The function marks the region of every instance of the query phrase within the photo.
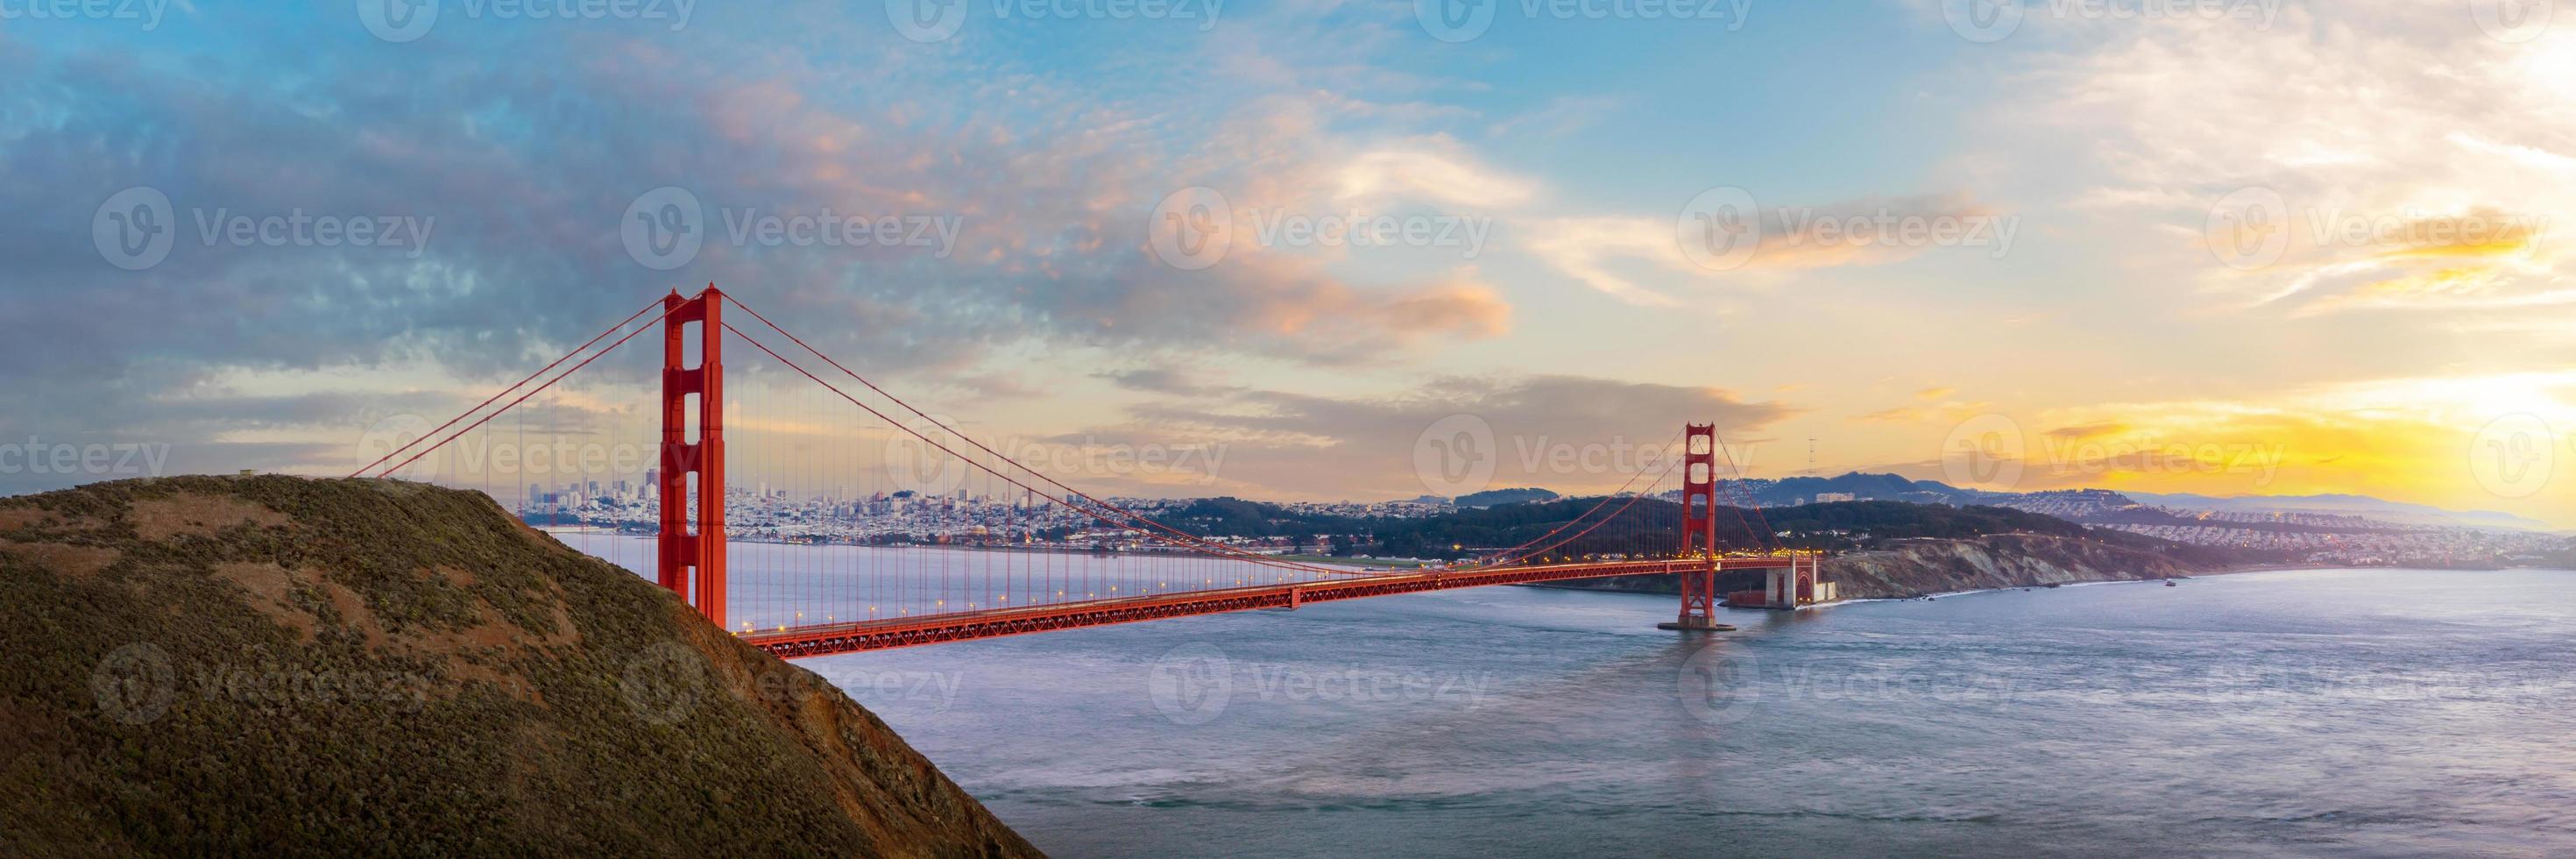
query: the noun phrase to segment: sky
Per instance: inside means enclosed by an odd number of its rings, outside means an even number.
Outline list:
[[[2340,0],[2332,2],[1450,0],[1256,3],[1245,0],[927,0],[725,5],[674,0],[405,0],[207,5],[179,0],[0,0],[1,297],[0,492],[34,491],[113,477],[243,469],[341,475],[487,397],[667,292],[715,285],[942,422],[1088,490],[1149,495],[1378,500],[1520,485],[1603,492],[1655,468],[1684,421],[1716,423],[1732,475],[1886,472],[1984,488],[2267,494],[2350,493],[2576,525],[2576,287],[2567,253],[2576,193],[2576,13],[2543,0]],[[902,435],[744,344],[725,347],[735,479],[833,490],[904,485]],[[650,452],[654,352],[649,335],[480,431]],[[633,463],[550,471],[431,459],[414,476],[496,486],[626,477]]]

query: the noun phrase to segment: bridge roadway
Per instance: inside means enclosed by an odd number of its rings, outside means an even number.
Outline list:
[[[782,658],[800,658],[1253,609],[1293,609],[1307,603],[1496,585],[1527,584],[1629,575],[1669,575],[1716,565],[1720,571],[1789,567],[1794,559],[1786,555],[1552,564],[1355,576],[1346,580],[1287,583],[1027,606],[801,627],[739,635],[741,639]]]

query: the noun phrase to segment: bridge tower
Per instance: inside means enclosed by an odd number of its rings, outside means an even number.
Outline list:
[[[726,623],[723,414],[721,293],[712,285],[695,297],[684,298],[675,290],[664,299],[665,361],[662,377],[662,435],[659,480],[658,582],[694,605],[721,629]],[[698,366],[686,366],[689,326],[696,325]],[[695,397],[697,433],[693,439],[688,433],[690,398]],[[695,523],[689,521],[692,477],[695,484]]]
[[[1704,559],[1707,565],[1679,572],[1681,605],[1677,621],[1659,628],[1681,630],[1726,631],[1734,628],[1716,622],[1716,574],[1720,564],[1716,545],[1715,480],[1716,442],[1713,424],[1687,424],[1685,432],[1682,541],[1681,552],[1685,557]]]

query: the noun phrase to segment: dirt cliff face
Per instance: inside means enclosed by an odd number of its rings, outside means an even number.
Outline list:
[[[1961,591],[2098,581],[2149,580],[2192,575],[2205,571],[2162,555],[2078,538],[2024,534],[1999,534],[1967,539],[1926,539],[1901,541],[1891,548],[1830,557],[1820,571],[1826,581],[1837,582],[1841,599],[1900,598]],[[1633,592],[1678,593],[1678,584],[1674,576],[1632,576],[1573,582],[1565,586]],[[1720,589],[1759,589],[1762,581],[1759,573],[1734,573]]]
[[[482,495],[394,482],[257,477],[138,480],[0,501],[0,733],[0,853],[19,856],[245,853],[380,854],[1034,856],[1036,852],[871,715],[816,676],[735,641],[658,587],[523,526]]]
[[[1887,550],[1858,553],[1828,559],[1821,572],[1828,580],[1836,582],[1844,599],[1904,597],[1968,590],[2051,585],[2093,581],[2146,580],[2193,575],[2199,571],[2158,554],[2067,537],[2007,534],[1960,540],[1909,540]]]

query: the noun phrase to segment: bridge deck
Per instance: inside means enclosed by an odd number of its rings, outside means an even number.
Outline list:
[[[1526,584],[1628,575],[1674,574],[1715,564],[1721,571],[1788,567],[1793,558],[1783,556],[1608,562],[1521,566],[1463,571],[1432,570],[1423,572],[1357,576],[1347,580],[1268,585],[940,614],[930,616],[799,627],[741,635],[741,639],[783,658],[799,658],[1243,610],[1297,607],[1306,603],[1507,584]]]

